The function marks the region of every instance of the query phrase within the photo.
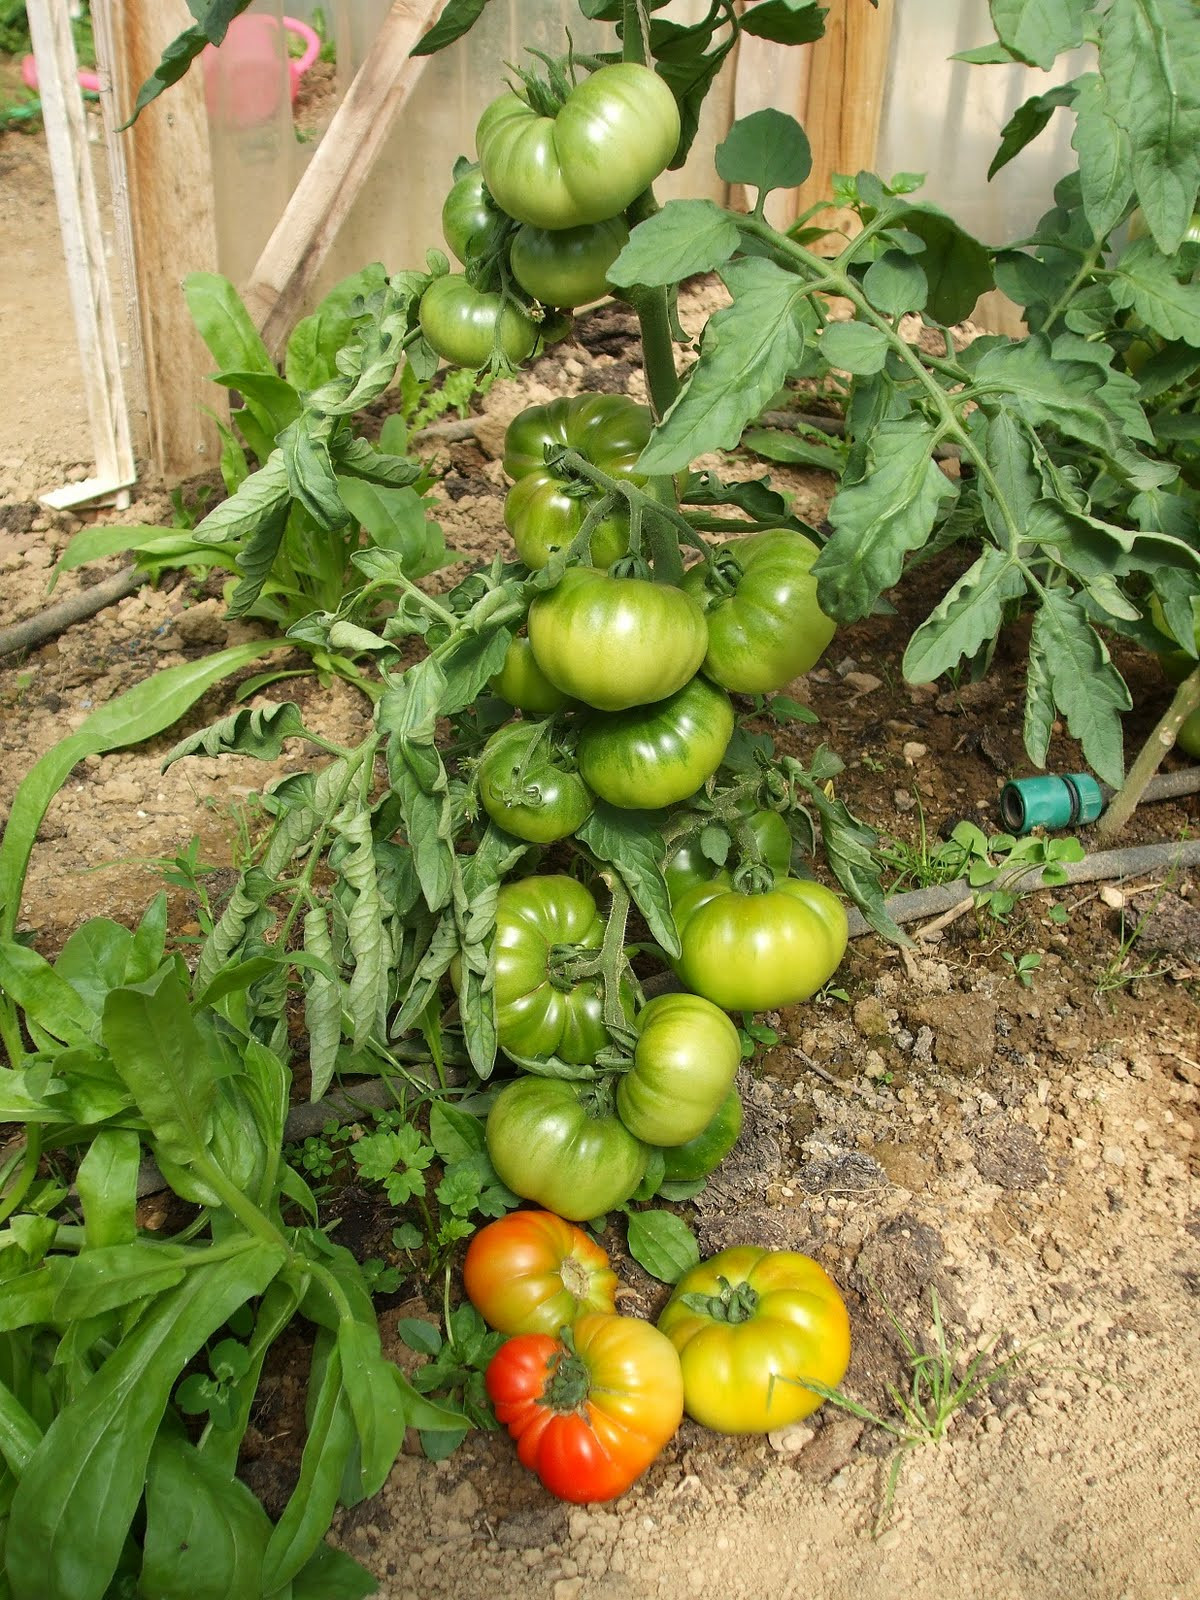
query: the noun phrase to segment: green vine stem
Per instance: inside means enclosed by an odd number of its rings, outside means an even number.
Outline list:
[[[1188,716],[1200,708],[1200,665],[1179,686],[1170,705],[1146,741],[1131,767],[1122,786],[1097,824],[1096,833],[1098,840],[1106,843],[1115,840],[1128,822],[1165,755],[1174,745],[1180,728]]]

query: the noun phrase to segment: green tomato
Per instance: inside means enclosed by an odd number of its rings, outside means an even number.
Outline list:
[[[732,1088],[714,1117],[701,1133],[682,1144],[665,1148],[663,1152],[665,1161],[664,1182],[692,1182],[709,1176],[722,1162],[737,1142],[743,1123],[743,1106],[738,1092]]]
[[[572,308],[604,298],[610,293],[606,273],[628,240],[629,232],[624,216],[616,216],[591,224],[554,231],[523,224],[511,244],[510,263],[514,279],[529,295],[547,305]]]
[[[638,578],[614,578],[592,567],[569,567],[556,587],[533,600],[527,625],[535,659],[550,681],[564,692],[599,710],[616,711],[666,699],[692,679],[703,657],[707,635],[698,603],[680,589]]]
[[[841,901],[831,890],[813,881],[784,878],[765,893],[744,893],[733,889],[726,874],[714,882],[688,890],[672,907],[682,950],[675,969],[687,988],[731,1012],[772,1010],[808,999],[833,975],[849,942],[847,918]]]
[[[674,901],[696,885],[713,881],[720,869],[703,853],[698,832],[687,837],[666,862],[663,872],[670,898]],[[792,850],[792,837],[786,821],[778,812],[761,809],[749,813],[746,818],[751,833],[765,862],[778,877],[786,876],[790,867]],[[736,834],[733,849],[737,852]]]
[[[504,471],[515,482],[505,501],[504,517],[521,559],[534,570],[545,565],[553,554],[568,547],[580,530],[590,508],[599,497],[599,491],[546,465],[547,450],[570,448],[611,477],[639,487],[665,504],[674,505],[674,488],[669,478],[648,480],[635,467],[651,436],[654,421],[648,408],[619,395],[586,394],[526,408],[510,424],[505,437]],[[622,505],[609,514],[593,533],[590,547],[592,564],[606,568],[628,550],[628,514]]]
[[[549,715],[571,704],[570,698],[550,683],[534,659],[530,642],[526,636],[518,635],[510,641],[501,670],[489,682],[492,692],[519,710],[542,715]]]
[[[568,837],[581,826],[593,809],[593,798],[577,771],[568,763],[543,722],[520,722],[506,725],[493,734],[483,749],[478,768],[479,793],[486,812],[497,825],[519,838],[536,843],[547,843]]]
[[[566,875],[543,875],[510,881],[502,886],[497,898],[495,935],[492,950],[497,1031],[500,1048],[522,1057],[542,1058],[554,1055],[572,1065],[591,1064],[611,1040],[604,1022],[602,985],[596,977],[563,986],[559,970],[561,946],[588,952],[599,948],[606,926],[588,889]],[[623,990],[622,1003],[628,1014],[632,1015],[632,993]]]
[[[1200,760],[1200,708],[1190,714],[1182,724],[1176,737],[1176,747],[1195,759]]]
[[[485,1129],[488,1152],[499,1179],[521,1197],[533,1200],[559,1216],[574,1221],[593,1218],[621,1204],[631,1196],[645,1174],[650,1148],[635,1138],[592,1086],[524,1074],[501,1090],[489,1113]]]
[[[502,209],[520,221],[548,229],[566,229],[611,218],[623,211],[668,165],[680,140],[680,119],[674,96],[662,78],[643,65],[625,63],[603,66],[572,89],[554,118],[541,115],[516,93],[505,93],[486,108],[476,129],[476,146],[487,187]]]
[[[801,534],[778,528],[725,543],[714,552],[715,573],[706,562],[688,570],[682,584],[703,606],[710,635],[703,670],[725,688],[742,693],[771,693],[814,666],[834,635],[836,624],[819,609],[811,568],[819,553],[818,547]]]
[[[530,356],[536,344],[539,330],[512,301],[505,302],[500,294],[476,290],[463,275],[451,274],[434,279],[421,298],[419,316],[422,334],[436,353],[444,359],[464,367],[479,369],[489,364],[494,354],[498,326],[500,349],[514,367]]]
[[[659,809],[690,797],[715,773],[723,758],[734,729],[734,710],[726,692],[698,675],[667,699],[614,714],[587,716],[579,735],[577,754],[581,773],[593,792],[613,805],[632,810]]]
[[[637,1014],[638,1039],[631,1068],[620,1079],[616,1093],[617,1112],[632,1134],[646,1142],[664,1147],[682,1144],[704,1132],[730,1091],[740,1062],[741,1048],[737,1030],[723,1011],[697,995],[673,993],[655,997]]]
[[[449,249],[459,262],[466,264],[469,246],[472,254],[479,254],[497,227],[506,225],[503,215],[490,203],[480,167],[473,163],[453,184],[444,202],[441,217],[443,235]]]

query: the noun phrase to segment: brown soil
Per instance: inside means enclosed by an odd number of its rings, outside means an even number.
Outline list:
[[[830,1407],[780,1438],[721,1439],[689,1422],[644,1479],[616,1504],[575,1510],[547,1498],[498,1434],[475,1435],[446,1463],[402,1456],[381,1496],[341,1518],[336,1537],[377,1572],[389,1600],[525,1594],[536,1600],[683,1600],[686,1596],[961,1597],[965,1600],[1196,1600],[1200,1595],[1200,1172],[1200,1020],[1195,879],[1122,885],[1122,895],[1081,888],[1024,901],[1006,924],[965,916],[913,956],[859,939],[839,979],[846,993],[779,1016],[779,1040],[747,1074],[748,1129],[738,1150],[688,1215],[706,1251],[747,1240],[814,1254],[846,1291],[856,1342],[846,1392],[893,1419],[887,1385],[907,1381],[897,1322],[927,1343],[935,1292],[951,1339],[993,1363],[1020,1346],[1026,1358],[954,1415],[943,1444],[907,1453],[890,1514],[881,1517],[893,1440]],[[943,566],[898,595],[899,615],[846,629],[802,690],[822,719],[795,747],[826,739],[848,763],[839,791],[876,828],[910,842],[967,816],[996,827],[995,797],[1005,774],[1025,770],[1019,730],[1021,652],[1015,641],[978,688],[906,687],[897,667],[907,633],[949,580]],[[23,919],[48,952],[90,914],[133,919],[160,881],[139,859],[174,855],[197,832],[208,860],[230,859],[233,815],[270,776],[308,762],[296,746],[270,771],[243,761],[158,763],[173,740],[230,709],[231,686],[210,693],[183,727],[143,748],[82,762],[50,810],[32,861]],[[42,609],[48,572],[79,520],[44,512],[36,494],[86,467],[89,450],[42,141],[25,135],[0,142],[0,209],[12,248],[0,254],[11,372],[36,377],[36,401],[0,413],[0,622]],[[0,661],[0,794],[6,804],[22,772],[93,707],[163,664],[199,655],[248,632],[224,621],[219,596],[185,579],[128,599],[27,657]],[[603,314],[518,383],[494,387],[476,441],[444,450],[446,537],[468,555],[490,551],[501,537],[499,443],[506,418],[532,399],[592,385],[638,390],[616,318]],[[298,678],[287,686],[314,727],[350,740],[369,712],[355,692]],[[263,1435],[294,1429],[303,1351],[263,1398]],[[1175,838],[1200,816],[1195,800],[1140,810],[1129,841]],[[1149,668],[1126,662],[1140,708],[1128,721],[1133,748],[1165,705],[1165,691]],[[776,472],[804,515],[820,518],[831,481]],[[619,1261],[640,1311],[653,1316],[664,1291],[631,1262]],[[169,518],[166,497],[147,487],[122,521]],[[268,1503],[283,1487],[270,1455],[251,1474]],[[1078,750],[1057,738],[1053,767],[1076,770]],[[1012,966],[1026,952],[1042,957],[1026,987]],[[392,1348],[395,1309],[381,1315]]]

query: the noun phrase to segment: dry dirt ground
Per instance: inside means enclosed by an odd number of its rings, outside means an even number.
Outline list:
[[[1200,1022],[1196,880],[1124,884],[1125,912],[1088,888],[1060,892],[1061,926],[1047,894],[1022,903],[1006,924],[965,916],[914,958],[859,939],[840,977],[847,996],[782,1014],[778,1041],[747,1075],[748,1131],[690,1217],[706,1251],[745,1240],[813,1253],[846,1291],[856,1344],[845,1392],[897,1423],[886,1386],[905,1382],[905,1356],[885,1308],[927,1348],[935,1294],[951,1340],[992,1366],[1018,1348],[1024,1357],[952,1418],[943,1444],[907,1452],[890,1512],[883,1509],[894,1439],[830,1407],[781,1439],[722,1439],[689,1422],[643,1480],[618,1503],[573,1510],[548,1498],[517,1466],[506,1437],[476,1434],[444,1464],[404,1455],[381,1496],[341,1518],[335,1536],[377,1573],[388,1600],[469,1600],[522,1594],[533,1600],[682,1600],[688,1596],[956,1600],[1200,1600]],[[1002,654],[987,685],[961,693],[906,688],[897,667],[907,630],[937,592],[904,593],[899,617],[846,630],[804,688],[826,738],[847,760],[844,798],[885,833],[911,842],[966,815],[992,828],[1003,775],[1019,770],[1019,654]],[[87,469],[88,443],[42,141],[25,135],[0,141],[0,294],[9,346],[10,402],[0,415],[0,624],[42,608],[48,571],[78,521],[43,511],[37,493]],[[90,913],[133,919],[159,881],[142,860],[176,853],[197,832],[208,860],[228,859],[238,806],[272,774],[249,762],[182,762],[162,777],[157,764],[178,731],[145,748],[82,762],[51,809],[32,863],[23,921],[49,953]],[[32,761],[104,699],[154,670],[243,636],[213,593],[181,580],[134,596],[26,657],[0,660],[0,806]],[[590,385],[637,387],[616,329],[599,319],[584,344],[562,345],[524,383],[493,389],[477,441],[445,451],[445,526],[453,546],[484,552],[501,537],[498,443],[504,418],[533,396]],[[282,1490],[301,1368],[275,1373],[258,1422],[265,1455],[246,1469],[268,1501]],[[295,680],[310,724],[349,740],[368,709],[351,690]],[[1140,810],[1129,840],[1171,839],[1198,825],[1195,800]],[[1154,673],[1130,664],[1140,709],[1129,721],[1132,748],[1166,703]],[[819,518],[832,483],[815,475],[787,480],[802,513]],[[664,1291],[622,1256],[637,1308],[652,1316]],[[146,522],[170,515],[166,496],[147,486],[124,520]],[[185,727],[211,722],[231,704],[227,687],[206,696]],[[1074,771],[1078,753],[1063,739],[1053,751],[1058,770]],[[1013,962],[1035,951],[1042,960],[1023,985]],[[390,1348],[394,1303],[380,1313]],[[293,749],[275,770],[307,760]]]

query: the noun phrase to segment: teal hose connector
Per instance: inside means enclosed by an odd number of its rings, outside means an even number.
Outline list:
[[[999,798],[999,808],[1002,820],[1011,833],[1018,836],[1027,834],[1039,826],[1051,831],[1094,821],[1104,808],[1105,797],[1100,784],[1089,773],[1063,776],[1048,776],[1009,780],[1002,789]]]

